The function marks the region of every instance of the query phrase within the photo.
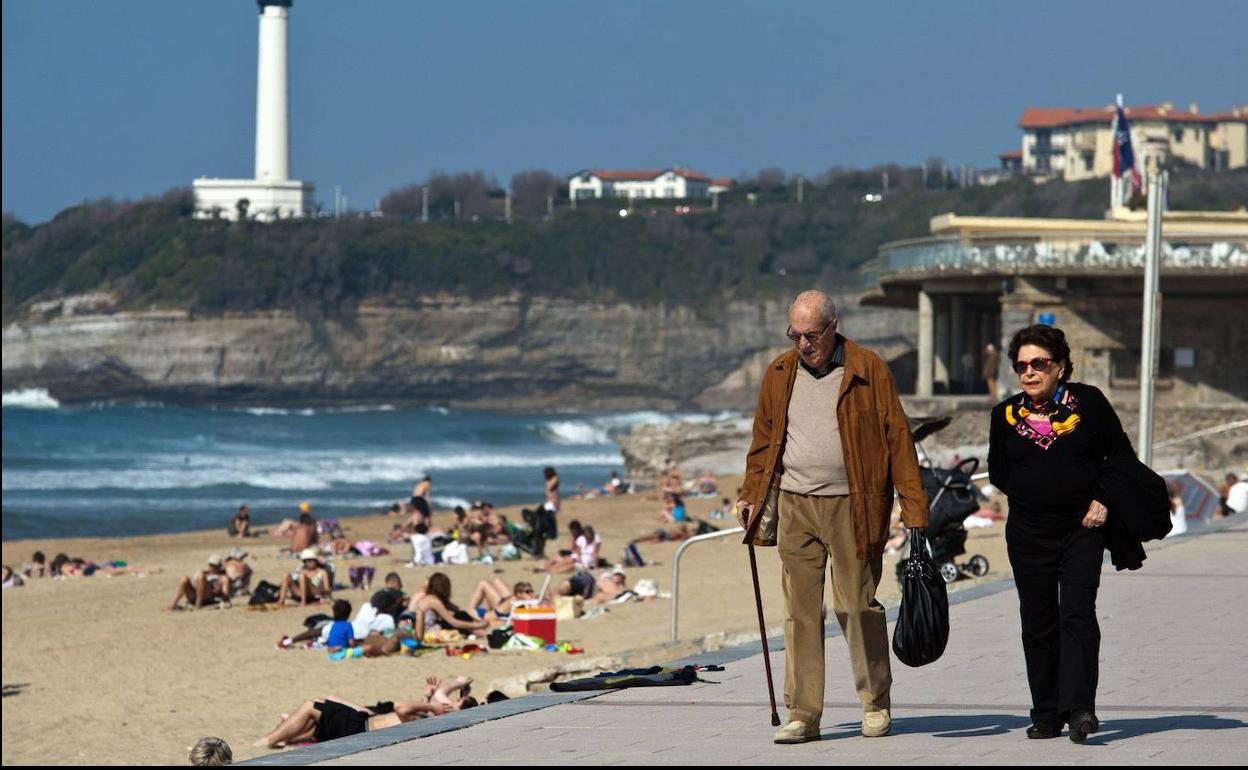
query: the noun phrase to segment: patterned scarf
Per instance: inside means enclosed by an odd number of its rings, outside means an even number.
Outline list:
[[[1025,393],[1020,395],[1017,403],[1007,405],[1005,412],[1005,419],[1021,437],[1031,440],[1041,448],[1047,450],[1057,438],[1067,435],[1074,431],[1080,422],[1077,399],[1061,384],[1052,398],[1042,404],[1037,405],[1030,402]]]

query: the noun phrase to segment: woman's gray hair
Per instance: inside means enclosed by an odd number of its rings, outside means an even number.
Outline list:
[[[206,737],[199,740],[191,750],[189,757],[192,766],[220,766],[232,764],[232,751],[229,745],[224,740],[214,737]]]

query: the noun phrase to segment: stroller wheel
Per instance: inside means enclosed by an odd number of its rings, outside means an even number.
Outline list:
[[[946,584],[950,584],[956,582],[960,575],[960,571],[957,565],[952,562],[946,562],[940,565],[940,573],[942,578]]]
[[[969,566],[971,572],[974,576],[979,577],[985,576],[989,571],[989,560],[981,555],[975,555],[970,559]]]

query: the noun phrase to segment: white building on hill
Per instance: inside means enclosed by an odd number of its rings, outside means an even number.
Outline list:
[[[704,175],[681,167],[659,170],[629,170],[621,171],[599,170],[583,170],[569,178],[569,197],[573,200],[581,200],[603,198],[668,199],[709,198],[711,179]]]

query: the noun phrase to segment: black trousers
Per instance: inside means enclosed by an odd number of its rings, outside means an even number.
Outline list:
[[[1094,710],[1098,675],[1098,658],[1101,638],[1095,608],[1106,541],[1104,529],[1088,529],[1076,523],[1073,527],[1034,526],[1012,517],[1006,521],[1007,548],[1019,597],[1023,647],[1033,707],[1030,715],[1035,726],[1057,729],[1069,718],[1071,710]]]

